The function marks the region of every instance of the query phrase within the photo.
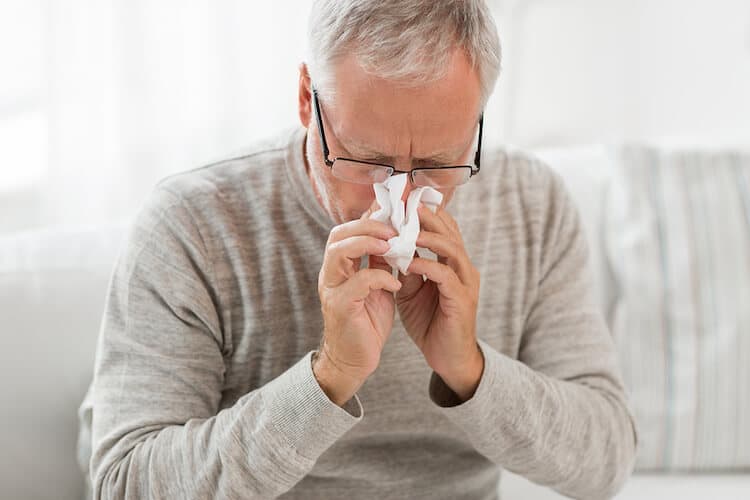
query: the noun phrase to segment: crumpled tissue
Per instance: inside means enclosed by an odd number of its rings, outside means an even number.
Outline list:
[[[398,232],[398,236],[389,239],[390,250],[382,256],[391,267],[398,268],[402,274],[407,275],[407,270],[413,259],[415,250],[421,258],[436,260],[436,255],[427,248],[416,248],[416,242],[420,229],[420,224],[417,209],[420,201],[434,213],[442,201],[443,197],[442,193],[431,187],[419,187],[413,190],[409,195],[405,206],[401,199],[408,180],[406,174],[399,174],[390,177],[383,183],[377,183],[373,185],[379,209],[369,217],[387,224],[390,220],[391,226]]]

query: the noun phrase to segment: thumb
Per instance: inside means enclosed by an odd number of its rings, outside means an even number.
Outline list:
[[[404,275],[399,270],[398,278],[402,285],[401,289],[397,292],[396,296],[397,300],[409,300],[414,297],[424,284],[425,283],[421,275],[415,273],[411,273],[408,275]]]

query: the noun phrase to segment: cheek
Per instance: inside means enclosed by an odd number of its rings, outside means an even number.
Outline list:
[[[373,186],[354,184],[342,181],[332,175],[330,168],[323,164],[314,166],[318,181],[324,191],[325,204],[336,222],[340,223],[357,219],[369,208],[375,199]]]
[[[338,201],[347,219],[352,220],[360,218],[363,213],[370,207],[375,199],[374,191],[372,186],[347,183],[343,182],[338,185]]]
[[[370,185],[359,185],[354,184],[347,186],[348,195],[353,207],[361,208],[360,212],[364,212],[371,206],[375,199],[374,188]]]

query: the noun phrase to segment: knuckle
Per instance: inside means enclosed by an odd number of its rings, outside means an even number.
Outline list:
[[[363,269],[358,272],[359,276],[361,279],[369,282],[370,281],[374,278],[375,269],[366,268],[364,269]]]
[[[457,256],[461,255],[462,245],[457,241],[451,238],[450,243],[450,250],[454,256],[459,257]]]
[[[343,230],[344,232],[343,225],[339,225],[332,228],[329,234],[328,241],[330,243],[335,242],[341,239],[342,234]]]
[[[327,263],[327,258],[326,260],[325,256],[318,275],[318,286],[319,288],[324,285],[325,281],[325,278],[328,266]]]
[[[344,245],[343,240],[338,240],[340,241],[335,241],[331,243],[328,247],[327,253],[331,256],[336,256],[341,252]]]

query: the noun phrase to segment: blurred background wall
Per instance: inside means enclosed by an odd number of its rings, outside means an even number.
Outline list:
[[[220,157],[296,122],[297,66],[304,58],[306,21],[310,0],[276,0],[272,2],[241,0],[0,0],[0,233],[61,223],[87,225],[132,215],[159,178]],[[493,0],[504,48],[504,71],[486,113],[488,144],[510,143],[530,148],[630,141],[664,141],[745,144],[750,140],[750,6],[748,0]]]

